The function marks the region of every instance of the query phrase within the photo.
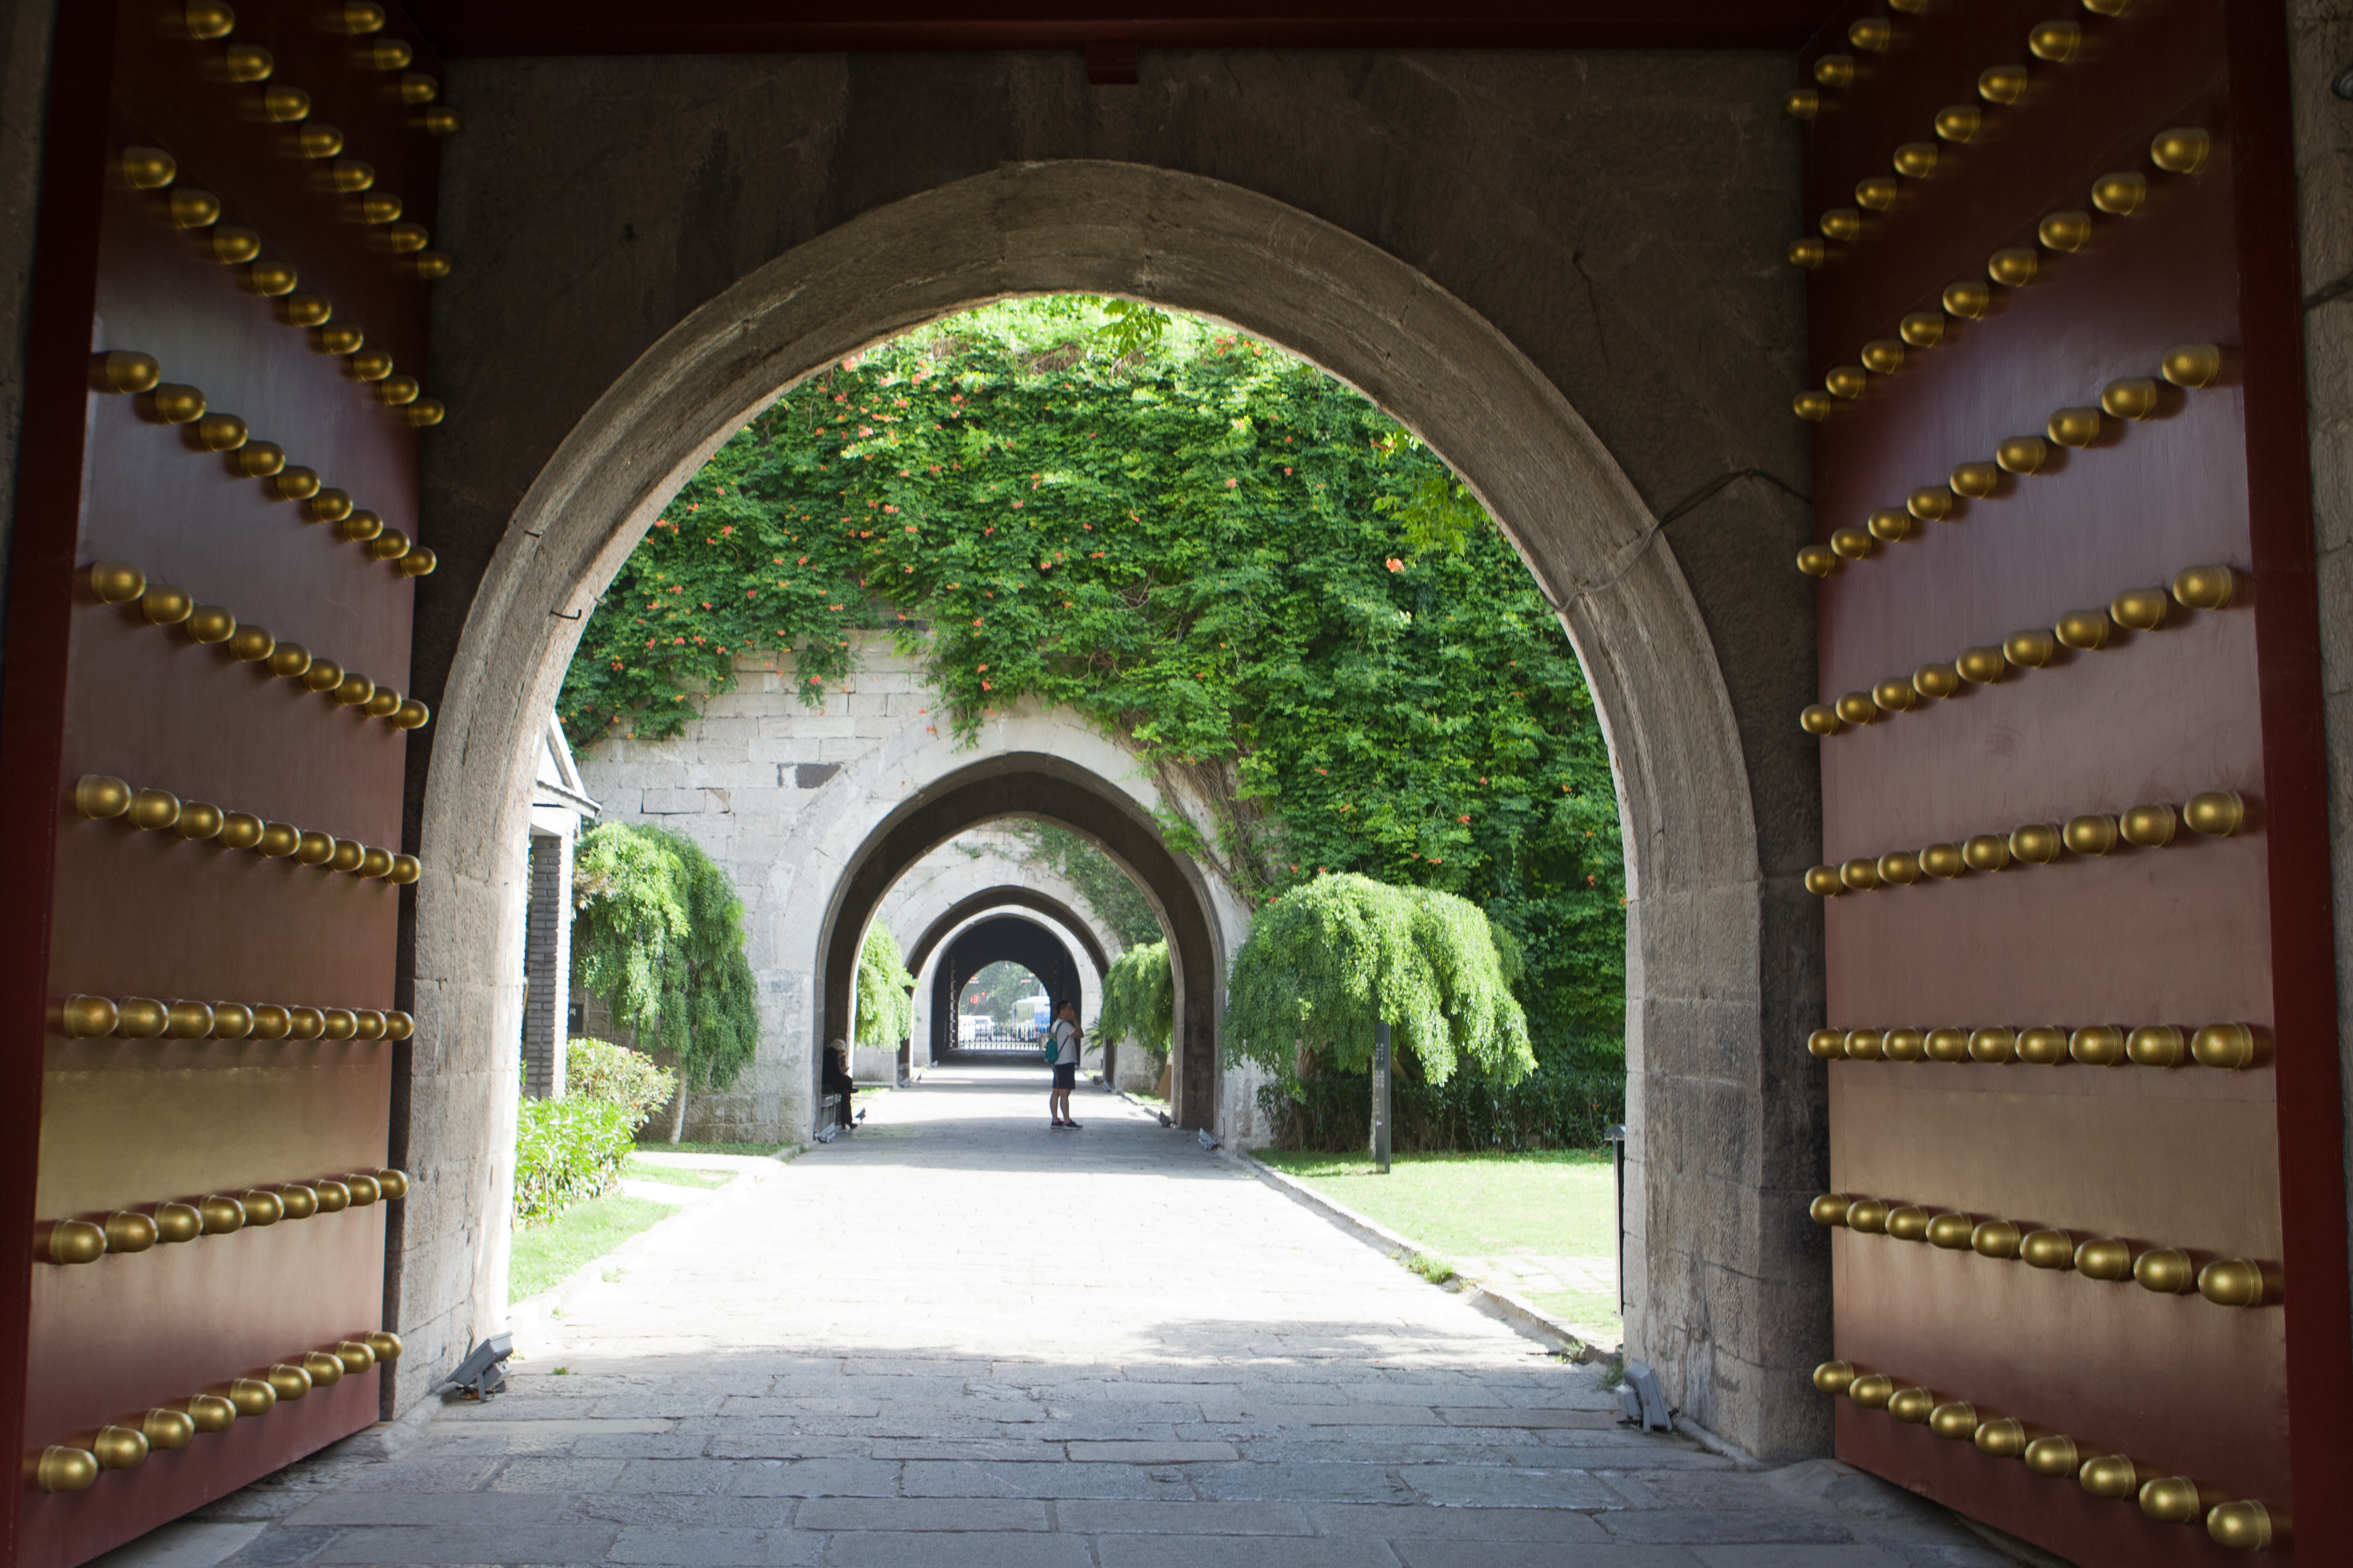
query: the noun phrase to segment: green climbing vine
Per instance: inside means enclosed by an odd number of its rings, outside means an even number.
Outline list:
[[[677,734],[704,694],[753,669],[784,675],[813,707],[832,701],[862,635],[884,634],[923,660],[939,701],[921,721],[960,738],[1022,700],[1068,706],[1125,743],[1173,796],[1195,802],[1204,826],[1170,813],[1167,831],[1257,908],[1330,871],[1467,898],[1526,949],[1525,1009],[1539,1057],[1605,1064],[1622,1056],[1624,884],[1610,762],[1577,663],[1553,613],[1506,540],[1437,458],[1366,401],[1297,359],[1215,325],[1119,302],[1066,298],[989,306],[831,367],[763,410],[673,499],[586,626],[558,707],[575,745]]]

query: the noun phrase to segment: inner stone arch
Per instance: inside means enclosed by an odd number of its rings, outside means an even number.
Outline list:
[[[1132,877],[1152,905],[1167,937],[1176,993],[1172,1112],[1182,1126],[1206,1130],[1217,1125],[1220,1073],[1217,1055],[1217,1019],[1222,999],[1226,953],[1215,896],[1198,867],[1168,848],[1149,816],[1131,797],[1063,758],[1045,753],[1012,753],[984,759],[917,793],[875,826],[838,879],[818,941],[818,1038],[831,1039],[850,1014],[858,958],[867,926],[893,884],[930,851],[974,826],[1009,817],[1052,823],[1090,840]]]
[[[959,926],[977,915],[1008,908],[1025,909],[1046,916],[1076,936],[1099,976],[1107,973],[1112,960],[1092,927],[1066,903],[1037,889],[1022,887],[999,886],[969,895],[943,910],[926,928],[914,945],[905,951],[905,962],[910,971],[919,975],[936,946]]]
[[[1557,608],[1580,656],[1618,766],[1629,893],[1629,1083],[1628,1341],[1656,1362],[1684,1408],[1761,1454],[1802,1450],[1814,1435],[1784,1431],[1828,1293],[1808,1235],[1767,1217],[1814,1181],[1819,1093],[1765,1052],[1765,1028],[1806,985],[1763,974],[1766,932],[1800,930],[1805,904],[1787,875],[1767,898],[1745,740],[1707,624],[1649,508],[1556,385],[1479,314],[1378,246],[1265,195],[1198,175],[1127,163],[1076,160],[1009,165],[869,210],[760,267],[684,318],[613,383],[556,447],[516,510],[473,594],[440,696],[422,777],[417,834],[428,870],[411,904],[414,1005],[420,1025],[394,1155],[433,1169],[452,1201],[438,1221],[413,1222],[400,1242],[399,1320],[438,1352],[495,1326],[504,1247],[465,1217],[504,1209],[507,1175],[499,1154],[514,1100],[495,1053],[519,1028],[521,817],[533,750],[586,611],[678,487],[765,400],[849,353],[960,309],[1026,292],[1114,295],[1226,321],[1312,362],[1366,395],[1446,458],[1509,534]],[[1213,979],[1184,1042],[1214,1047]],[[826,995],[855,960],[836,942],[828,952]],[[1659,1119],[1690,1121],[1659,1145],[1647,1133]]]
[[[934,975],[934,994],[950,1001],[990,964],[1000,962],[1017,963],[1035,978],[1058,1016],[1062,1004],[1082,1004],[1082,968],[1053,927],[1023,912],[988,914],[967,924],[944,944]],[[934,1012],[934,1027],[943,1016],[953,1018],[960,1009]]]
[[[1079,969],[1092,972],[1092,994],[1082,974],[1073,985],[1083,1025],[1100,1007],[1111,958],[1096,931],[1066,903],[1031,888],[998,885],[960,898],[929,923],[905,953],[908,969],[916,978],[915,1053],[917,1060],[934,1059],[957,1045],[958,996],[964,984],[946,956],[978,925],[1000,919],[1028,921],[1048,934]],[[1090,1052],[1103,1042],[1089,1040]]]

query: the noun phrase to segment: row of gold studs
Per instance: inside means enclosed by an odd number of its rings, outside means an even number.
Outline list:
[[[2017,862],[2040,865],[2054,862],[2064,850],[2084,856],[2105,856],[2121,843],[2158,849],[2171,844],[2180,823],[2204,837],[2233,836],[2245,822],[2245,802],[2237,792],[2211,791],[2194,795],[2178,811],[2167,803],[2136,805],[2117,816],[2089,814],[2070,818],[2065,825],[2029,824],[2004,834],[1980,834],[1959,843],[1935,843],[1918,852],[1902,851],[1811,868],[1804,879],[1808,890],[1822,897],[1915,883],[1924,876],[1951,879],[1973,871],[1999,872]]]
[[[2028,32],[2027,46],[2033,57],[2052,64],[2067,64],[2081,51],[2083,37],[2081,24],[2063,19],[2041,23]],[[2029,79],[2027,68],[2015,64],[1990,68],[1978,78],[1978,94],[1989,102],[2011,105],[2023,97]],[[1866,53],[1883,54],[1897,47],[1894,25],[1885,18],[1866,17],[1851,24],[1847,39],[1852,47]],[[1811,72],[1820,87],[1843,90],[1856,79],[1856,63],[1852,56],[1831,54],[1818,58]],[[1782,108],[1790,117],[1810,120],[1819,112],[1821,101],[1816,89],[1800,88],[1785,96]],[[2084,0],[2084,10],[2105,17],[2120,17],[2128,10],[2132,0]],[[1928,10],[1931,0],[1888,0],[1892,9],[1908,14]]]
[[[290,296],[299,284],[299,273],[290,263],[261,259],[262,237],[253,229],[221,223],[222,203],[212,191],[178,184],[179,168],[175,155],[161,148],[131,144],[118,153],[115,168],[123,184],[132,190],[161,193],[154,215],[173,229],[205,232],[195,239],[198,255],[222,266],[241,268],[240,287],[263,299]],[[447,254],[429,250],[430,234],[421,224],[399,221],[403,206],[398,196],[374,190],[376,170],[364,161],[341,157],[341,132],[315,123],[288,133],[287,153],[317,165],[311,184],[340,200],[344,219],[368,228],[370,247],[393,258],[407,275],[428,282],[448,275],[452,265]],[[265,117],[278,121],[307,117],[310,100],[298,89],[279,88],[266,90],[261,106]],[[360,374],[354,365],[355,379],[380,379]]]
[[[181,230],[206,229],[198,254],[221,265],[242,267],[241,287],[250,294],[279,300],[278,316],[288,324],[311,330],[311,345],[317,352],[343,356],[346,375],[371,386],[377,402],[399,410],[402,420],[419,429],[440,423],[445,411],[438,400],[422,398],[416,378],[396,374],[389,353],[364,349],[364,333],[348,322],[329,326],[333,307],[322,295],[295,295],[300,275],[287,263],[260,259],[261,237],[253,230],[219,224],[220,203],[211,192],[175,185],[179,168],[173,155],[159,148],[127,147],[117,161],[121,178],[135,190],[168,191],[160,213],[165,222]],[[398,198],[369,194],[375,176],[373,167],[360,161],[344,159],[327,165],[318,184],[350,199],[349,214],[372,226],[377,247],[398,258],[416,276],[428,280],[448,275],[448,258],[426,249],[430,236],[420,225],[398,222]],[[234,450],[245,445],[246,426],[233,416],[214,415],[207,420],[200,408],[185,422],[167,412],[185,400],[151,399],[156,416],[169,423],[195,422],[197,445],[211,450]],[[114,357],[93,382],[100,390],[147,393],[155,387],[154,362],[144,355]]]
[[[117,349],[91,356],[90,384],[99,393],[135,395],[142,416],[163,425],[181,426],[194,449],[224,455],[238,477],[272,479],[280,499],[308,500],[310,521],[337,522],[342,538],[366,545],[373,559],[406,563],[396,568],[409,576],[431,572],[434,557],[428,550],[417,555],[405,532],[386,529],[376,512],[353,510],[350,497],[339,489],[322,489],[315,470],[288,464],[283,447],[273,442],[255,440],[242,417],[212,410],[205,394],[195,386],[161,383],[161,365],[152,355]],[[421,398],[414,378],[390,375],[390,356],[376,355],[375,396],[406,424],[421,429],[442,423],[446,411],[438,400]],[[322,331],[349,332],[352,344],[361,341],[357,329],[329,328]],[[371,357],[353,354],[352,363]]]
[[[227,813],[206,802],[184,802],[168,792],[153,788],[133,789],[126,781],[109,775],[89,774],[78,780],[70,797],[76,814],[91,820],[120,820],[138,831],[174,830],[185,840],[213,842],[227,849],[251,850],[269,858],[290,858],[302,865],[402,884],[416,881],[421,868],[416,858],[241,813]]]
[[[1859,208],[1842,207],[1826,210],[1818,222],[1822,238],[1791,240],[1785,254],[1792,264],[1810,270],[1823,267],[1832,257],[1826,242],[1851,243],[1862,237],[1866,219]],[[1903,342],[1878,341],[1864,345],[1866,367],[1888,374],[1905,363],[1904,348],[1934,348],[1943,342],[1943,321],[1934,312],[1921,312],[1906,317],[1899,329]],[[2211,134],[2200,128],[2175,126],[2152,139],[2150,159],[2163,172],[2188,174],[2200,168],[2211,149]],[[2120,218],[2134,216],[2147,200],[2147,179],[2137,171],[2122,171],[2100,176],[2091,187],[2090,205],[2101,214]],[[2095,221],[2091,212],[2076,209],[2049,213],[2037,226],[2036,241],[2043,249],[2072,255],[2091,244]],[[2025,288],[2040,277],[2041,258],[2031,247],[2000,248],[1988,259],[1988,281],[2013,289]],[[1981,318],[1991,309],[1992,298],[1985,285],[1967,281],[1947,287],[1940,300],[1949,316],[1970,320]],[[1901,196],[1895,180],[1877,177],[1861,182],[1856,192],[1864,210],[1891,211]],[[1928,143],[1911,143],[1899,152],[1899,159],[1909,157],[1922,178],[1935,166],[1936,149]],[[1820,418],[1824,405],[1802,397],[1794,407],[1801,417]]]
[[[1861,397],[1873,373],[1889,377],[1909,363],[1913,348],[1938,348],[1946,340],[1946,319],[1981,321],[1993,310],[1993,289],[1966,279],[1947,287],[1939,300],[1945,314],[1917,310],[1897,323],[1895,339],[1873,339],[1863,344],[1861,364],[1840,364],[1823,376],[1823,391],[1795,394],[1789,408],[1798,418],[1830,418],[1841,398]],[[2149,155],[2158,167],[2192,174],[2204,163],[2212,140],[2201,130],[2171,130],[2158,133]],[[2148,198],[2148,182],[2139,174],[2105,174],[2092,187],[2092,205],[2113,216],[2132,216]],[[1986,258],[1986,278],[2008,289],[2021,289],[2042,276],[2042,259],[2031,247],[2014,244]],[[2092,213],[2055,211],[2035,226],[2035,239],[2048,251],[2079,251],[2092,241]],[[1821,214],[1821,231],[1831,240],[1855,240],[1864,228],[1862,215],[1848,206]],[[1830,256],[1820,240],[1792,240],[1788,258],[1807,268],[1820,266]]]
[[[191,1201],[167,1201],[114,1211],[97,1220],[80,1218],[47,1222],[37,1227],[35,1253],[39,1260],[62,1267],[92,1263],[106,1256],[144,1253],[156,1246],[186,1243],[206,1237],[264,1227],[406,1197],[410,1185],[407,1174],[394,1168],[248,1189],[236,1194],[214,1194]]]
[[[330,1008],[182,999],[169,1002],[142,997],[111,998],[79,994],[67,996],[51,1010],[51,1028],[69,1037],[259,1039],[406,1040],[414,1034],[414,1017],[403,1010]]]
[[[430,77],[406,71],[414,59],[414,49],[404,40],[377,37],[387,19],[383,7],[370,0],[355,0],[350,4],[322,8],[316,16],[318,26],[356,39],[348,58],[353,68],[378,73],[404,72],[391,89],[392,97],[404,105],[423,110],[438,96],[438,84]],[[198,42],[218,42],[233,35],[237,21],[233,8],[222,0],[184,0],[178,16],[166,18],[165,31]],[[253,44],[227,44],[211,68],[227,81],[246,84],[268,81],[276,72],[271,51]],[[462,125],[454,110],[427,109],[411,124],[438,137],[455,133]],[[298,121],[308,117],[308,95],[302,94],[301,112],[272,113],[271,118]]]
[[[385,26],[385,17],[380,5],[360,4],[324,11],[318,21],[322,29],[357,37],[348,61],[355,69],[383,73],[406,70],[415,58],[412,47],[403,40],[373,37]],[[232,35],[236,26],[235,11],[221,0],[185,0],[175,25],[167,25],[166,32],[199,42],[216,42]],[[224,62],[235,80],[266,80],[275,68],[269,51],[251,45],[229,45],[230,58]],[[234,74],[239,68],[257,71],[249,77]]]
[[[2000,106],[2014,105],[2022,99],[2031,80],[2026,67],[2008,65],[1989,68],[1978,78],[1978,96],[1987,102]],[[2029,36],[2029,48],[2039,58],[2057,64],[2073,58],[2081,45],[2080,28],[2070,23],[2044,24]],[[1941,159],[1934,140],[1900,143],[1890,158],[1894,175],[1918,182],[1932,177]],[[1982,111],[1976,105],[1948,105],[1933,118],[1936,139],[1962,145],[1973,140],[1982,126]],[[1889,211],[1902,196],[1898,177],[1869,176],[1857,183],[1854,195],[1860,208]],[[1851,207],[1826,211],[1820,225],[1826,238],[1850,240],[1860,234],[1860,215]],[[1783,96],[1783,112],[1800,121],[1815,119],[1822,106],[1819,89],[1799,88]],[[1852,57],[1830,56],[1816,63],[1815,74],[1823,86],[1844,87],[1853,77]],[[1794,264],[1810,268],[1821,265],[1827,255],[1819,241],[1793,241],[1788,255]],[[1855,23],[1850,38],[1870,34],[1883,51],[1892,37],[1884,22],[1876,18]],[[2140,182],[2127,206],[2117,208],[2094,200],[2103,209],[2123,216],[2137,206],[2146,185],[2139,175],[2111,175],[2099,182],[2104,188],[2112,181]]]
[[[461,128],[456,111],[430,107],[439,93],[439,83],[432,77],[406,70],[415,57],[409,45],[397,39],[373,39],[353,48],[352,58],[356,68],[380,73],[402,72],[385,92],[391,101],[422,111],[410,121],[414,128],[444,137]],[[235,85],[255,85],[272,81],[277,65],[271,51],[257,45],[231,43],[208,65],[207,74]],[[299,89],[275,83],[265,89],[257,106],[265,119],[276,123],[297,123],[307,120],[311,107],[310,95]]]
[[[85,1490],[104,1472],[137,1468],[155,1451],[184,1448],[197,1436],[226,1432],[237,1419],[265,1416],[280,1403],[300,1400],[314,1390],[397,1359],[405,1348],[396,1335],[380,1329],[355,1340],[338,1340],[330,1350],[305,1352],[292,1361],[271,1364],[259,1376],[240,1377],[174,1404],[151,1408],[139,1416],[137,1425],[108,1424],[43,1448],[34,1465],[37,1489],[50,1493]]]
[[[1817,1029],[1809,1036],[1808,1050],[1814,1058],[1916,1062],[2056,1065],[2179,1067],[2188,1063],[2242,1071],[2268,1059],[2268,1050],[2248,1025],[2209,1024],[2187,1033],[2172,1025],[2147,1025],[2128,1028],[2112,1025],[2084,1026],[2072,1029],[2045,1026],[2019,1030],[2001,1026],[1974,1028]]]
[[[2090,1237],[2078,1242],[2071,1231],[2053,1227],[2027,1227],[2008,1219],[1982,1219],[1971,1214],[1840,1194],[1825,1194],[1812,1200],[1809,1212],[1816,1224],[1965,1253],[1995,1261],[2022,1261],[2040,1271],[2073,1272],[2093,1280],[2116,1284],[2129,1279],[2152,1293],[2180,1296],[2195,1293],[2214,1305],[2253,1309],[2281,1300],[2277,1272],[2247,1258],[2217,1258],[2200,1267],[2188,1250],[2173,1247],[2136,1248],[2126,1239],[2114,1237]]]
[[[142,412],[163,424],[182,426],[198,450],[222,453],[240,477],[269,479],[279,499],[304,501],[304,518],[312,522],[334,522],[339,538],[363,546],[370,559],[390,563],[398,574],[414,577],[431,574],[438,562],[434,551],[414,543],[404,531],[386,528],[378,512],[355,507],[346,491],[322,487],[314,469],[287,465],[285,450],[276,443],[252,440],[245,422],[237,416],[209,411],[205,395],[194,386],[160,384],[161,367],[152,356],[129,351],[111,351],[92,356],[90,382],[94,389],[111,394],[139,395]],[[435,400],[416,400],[414,381],[402,376],[392,394],[409,402],[400,412],[412,422],[438,423],[440,405]]]
[[[2110,382],[2102,391],[2098,406],[2062,407],[2048,419],[2045,437],[2017,436],[2000,442],[1992,461],[1974,460],[1957,465],[1943,484],[1914,489],[1903,507],[1873,510],[1863,527],[1834,531],[1829,545],[1810,544],[1798,552],[1797,567],[1809,575],[1827,578],[1848,562],[1875,555],[1880,545],[1911,538],[1920,521],[1941,521],[1953,515],[1957,502],[1994,498],[2006,474],[2029,477],[2041,473],[2050,461],[2050,447],[2087,447],[2097,443],[2105,430],[2103,416],[2141,423],[2166,410],[2166,394],[2156,378],[2124,378]],[[2164,382],[2187,390],[2214,386],[2222,370],[2222,350],[2212,342],[2175,345],[2163,357],[2159,371]]]
[[[2284,1522],[2258,1500],[2228,1500],[2189,1478],[2146,1470],[2127,1455],[2106,1452],[2064,1435],[2049,1434],[2017,1418],[1999,1416],[1967,1401],[1941,1399],[1927,1386],[1904,1384],[1889,1374],[1865,1372],[1842,1359],[1823,1363],[1811,1374],[1815,1387],[1825,1394],[1847,1396],[1858,1408],[1883,1410],[1899,1422],[1927,1426],[1938,1438],[1969,1442],[1989,1458],[2022,1459],[2034,1474],[2056,1479],[2073,1479],[2090,1495],[2105,1500],[2137,1499],[2143,1514],[2158,1522],[2193,1524],[2203,1522],[2211,1540],[2230,1549],[2262,1552],[2285,1532]]]
[[[1966,648],[1954,661],[1924,664],[1909,679],[1891,678],[1866,690],[1847,693],[1832,704],[1812,704],[1800,712],[1800,726],[1807,733],[1824,738],[1914,709],[1922,699],[1952,699],[1968,685],[1988,685],[2001,681],[2011,669],[2045,668],[2064,647],[2084,652],[2107,647],[2113,628],[2154,632],[2168,625],[2169,603],[2164,588],[2137,588],[2117,595],[2106,609],[2076,610],[2061,616],[2049,632],[2032,628],[2011,634],[2003,643]],[[2189,609],[2218,610],[2228,607],[2235,592],[2235,574],[2227,564],[2188,568],[2174,577],[2170,599]]]
[[[195,605],[188,594],[172,586],[150,584],[142,571],[127,563],[100,561],[85,573],[92,595],[101,603],[124,605],[135,601],[147,622],[159,626],[185,626],[189,637],[199,644],[220,645],[238,662],[262,662],[273,679],[298,679],[311,690],[328,694],[340,705],[355,707],[404,731],[420,727],[431,719],[428,706],[328,659],[317,658],[300,644],[280,643],[263,627],[239,623],[234,614],[221,606]]]

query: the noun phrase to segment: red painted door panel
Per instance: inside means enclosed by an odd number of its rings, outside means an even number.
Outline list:
[[[9,1132],[36,1156],[10,1169],[7,1225],[30,1257],[4,1389],[25,1460],[6,1510],[10,1562],[77,1563],[378,1418],[383,1322],[385,1206],[405,1182],[365,1202],[385,1156],[394,1053],[407,1026],[395,998],[404,767],[413,573],[430,554],[369,548],[332,500],[415,542],[420,413],[427,289],[406,229],[432,214],[438,144],[400,83],[436,66],[381,47],[413,40],[397,18],[370,30],[369,7],[250,0],[227,7],[127,0],[118,7],[64,7],[48,155],[6,677],[11,884],[23,906],[46,910],[11,961],[15,1036],[44,1042],[10,1064]],[[277,1402],[189,1436],[173,1419],[275,1373]],[[235,415],[246,437],[168,420],[173,386],[197,388],[208,417]],[[109,390],[102,355],[152,359],[159,392]],[[319,499],[256,468],[266,442],[317,478]],[[391,694],[368,706],[320,690],[328,663]],[[210,1201],[216,1230],[174,1242],[172,1206]],[[169,182],[145,184],[124,174],[127,149],[168,153]],[[293,855],[239,846],[261,824],[307,834]],[[103,779],[157,795],[92,816]],[[140,999],[177,1005],[160,1037],[138,1026]],[[195,636],[214,612],[233,616],[246,644]],[[204,192],[218,201],[214,222],[175,226]],[[195,614],[155,616],[176,589]],[[142,1215],[166,1236],[142,1247]]]
[[[1821,689],[1806,727],[1821,736],[1829,1016],[1810,1047],[1830,1074],[1833,1191],[1816,1212],[1832,1229],[1837,1360],[1817,1380],[1835,1398],[1841,1456],[2085,1564],[2224,1563],[2260,1550],[2332,1562],[2353,1557],[2343,1489],[2348,1323],[2316,651],[2280,10],[2202,0],[2073,7],[1992,0],[1983,5],[1845,8],[1802,58],[1818,93],[1809,134],[1809,232],[1831,213],[1810,291],[1818,518]],[[2173,807],[2166,845],[2099,842],[2137,806]],[[2220,374],[2160,373],[2174,349],[2217,346]],[[2199,567],[2227,567],[2227,605],[2176,581]],[[2209,1055],[2251,1041],[2249,1066],[2207,1066],[2191,1049],[2211,1026]],[[2231,1305],[2237,1263],[2261,1271],[2262,1301]]]

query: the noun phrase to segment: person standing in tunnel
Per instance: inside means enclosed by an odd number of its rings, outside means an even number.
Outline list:
[[[1053,1078],[1050,1099],[1050,1127],[1057,1129],[1080,1130],[1081,1125],[1070,1117],[1070,1101],[1082,1049],[1082,1035],[1078,1024],[1076,1005],[1067,1000],[1060,1004],[1050,1037],[1058,1047],[1053,1060]]]

